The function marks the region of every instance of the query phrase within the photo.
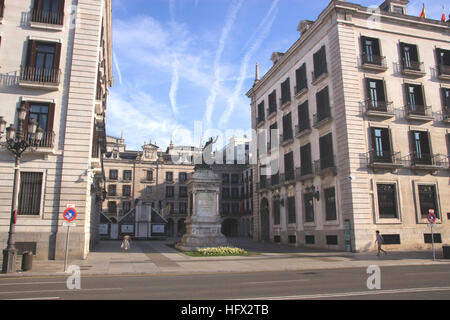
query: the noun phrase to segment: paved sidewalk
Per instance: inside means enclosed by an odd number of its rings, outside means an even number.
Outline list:
[[[432,261],[432,252],[388,252],[387,256],[377,257],[375,253],[352,253],[321,250],[315,250],[271,243],[260,243],[244,238],[229,239],[230,244],[250,251],[261,253],[257,255],[240,257],[189,257],[166,245],[173,244],[176,239],[170,239],[163,241],[136,241],[132,242],[130,251],[126,253],[121,250],[119,241],[101,241],[85,260],[69,260],[68,265],[76,265],[80,267],[82,275],[117,275],[131,274],[140,275],[214,273],[227,272],[249,272],[274,271],[366,267],[370,265],[387,266],[441,264],[450,264],[450,260],[442,260],[442,250],[439,246],[436,251],[436,261]],[[10,274],[0,274],[0,278],[23,276],[64,276],[64,261],[41,261],[33,260],[33,271]],[[19,260],[17,267],[20,268]]]

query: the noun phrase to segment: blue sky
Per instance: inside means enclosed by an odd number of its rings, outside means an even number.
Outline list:
[[[328,4],[329,0],[113,0],[113,44],[115,85],[111,88],[107,116],[107,134],[119,137],[123,130],[128,149],[139,149],[144,141],[156,143],[164,150],[172,137],[176,145],[198,145],[200,138],[194,135],[194,121],[202,121],[204,138],[217,135],[218,131],[205,131],[209,128],[219,130],[225,135],[229,129],[236,135],[241,135],[251,128],[249,99],[245,95],[254,82],[255,62],[259,63],[262,76],[271,68],[270,55],[275,51],[285,52],[298,38],[299,34],[296,30],[300,19],[314,20]],[[409,14],[418,16],[425,1],[428,18],[441,19],[443,0],[412,0],[408,8]],[[368,6],[381,4],[381,0],[348,1]]]

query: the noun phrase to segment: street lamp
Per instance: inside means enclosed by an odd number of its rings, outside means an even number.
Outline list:
[[[29,149],[33,150],[33,148],[37,147],[43,138],[43,130],[38,128],[38,124],[33,118],[28,125],[28,132],[24,132],[23,127],[27,114],[27,109],[23,106],[17,109],[19,121],[17,131],[13,124],[6,128],[7,122],[0,116],[0,141],[3,140],[3,135],[6,141],[0,142],[0,146],[4,147],[14,155],[15,159],[13,192],[9,233],[7,247],[3,252],[3,260],[2,273],[11,273],[16,272],[16,263],[17,251],[15,247],[15,230],[17,211],[18,196],[20,177],[20,160],[24,152]]]

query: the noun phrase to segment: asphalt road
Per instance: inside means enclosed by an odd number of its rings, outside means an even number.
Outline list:
[[[59,277],[9,278],[0,278],[0,300],[14,299],[37,300],[85,300],[98,299],[114,300],[118,299],[149,300],[240,300],[241,305],[243,300],[264,300],[269,299],[280,300],[321,299],[395,299],[450,300],[450,270],[449,265],[434,265],[430,266],[381,267],[381,289],[369,290],[366,283],[370,275],[365,268],[314,270],[219,274],[186,275],[180,274],[176,275],[120,276],[81,276],[80,289],[68,290],[67,285],[67,278]]]

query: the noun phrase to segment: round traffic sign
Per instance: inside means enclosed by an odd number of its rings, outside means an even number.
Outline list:
[[[75,209],[73,208],[68,208],[64,211],[63,215],[65,220],[69,222],[71,222],[75,220],[77,216],[77,213]]]
[[[437,218],[435,213],[433,212],[435,211],[430,211],[430,212],[427,217],[427,218],[429,222],[430,223],[434,223],[436,222],[436,218]]]

